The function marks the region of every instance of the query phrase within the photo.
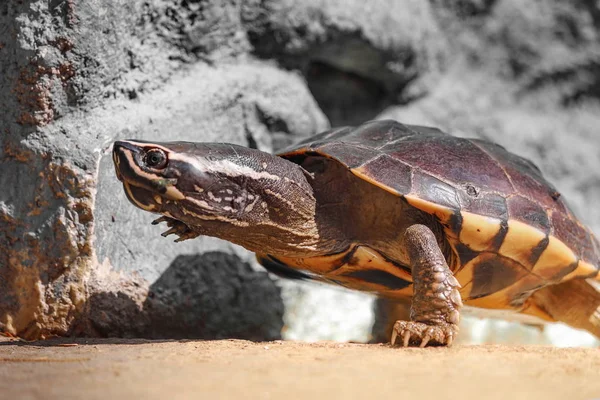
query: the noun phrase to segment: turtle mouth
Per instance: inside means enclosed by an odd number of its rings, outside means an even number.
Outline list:
[[[115,172],[118,180],[122,182],[124,182],[123,174],[121,173],[120,168],[120,164],[121,162],[117,152],[116,147],[112,154],[113,162],[115,168]]]
[[[159,213],[161,212],[163,203],[161,196],[143,187],[138,186],[126,180],[123,180],[123,185],[126,196],[131,203],[141,209],[152,212]]]

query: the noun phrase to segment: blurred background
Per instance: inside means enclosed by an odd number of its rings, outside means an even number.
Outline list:
[[[271,151],[333,126],[358,124],[373,118],[393,118],[405,123],[436,126],[457,136],[487,138],[535,162],[586,224],[600,235],[600,6],[597,1],[438,0],[240,0],[218,1],[194,0],[25,0],[0,3],[0,161],[2,165],[0,203],[0,330],[29,339],[59,335],[191,338],[224,338],[368,341],[378,334],[371,328],[386,317],[371,296],[315,284],[281,281],[266,274],[245,250],[209,237],[176,245],[158,235],[162,228],[149,226],[152,216],[129,205],[113,172],[109,146],[115,139],[226,141]],[[568,346],[599,344],[592,336],[557,324],[543,328],[472,316],[462,319],[461,343],[535,343]]]

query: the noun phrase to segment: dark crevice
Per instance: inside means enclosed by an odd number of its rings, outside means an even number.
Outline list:
[[[259,148],[258,144],[248,123],[248,112],[247,107],[244,106],[242,109],[243,110],[244,128],[244,133],[246,141],[246,146],[253,149],[259,149]],[[240,100],[243,96],[236,96],[236,100]]]
[[[254,149],[258,149],[258,144],[254,138],[251,131],[247,128],[245,130],[245,136],[247,143],[247,147]]]
[[[562,87],[560,100],[563,106],[572,106],[589,99],[600,100],[600,62],[596,60],[588,60],[587,62],[544,73],[539,73],[530,79],[524,86],[523,91],[538,91],[548,87]]]
[[[405,104],[415,99],[406,89],[411,82],[416,78],[410,67],[403,68],[402,74],[394,75],[386,71],[377,76],[377,67],[373,66],[367,71],[355,71],[341,67],[335,62],[322,57],[309,58],[302,61],[286,57],[279,61],[285,68],[298,70],[303,73],[310,91],[322,110],[328,118],[332,126],[355,125],[374,118],[389,106]],[[405,63],[410,65],[412,56],[406,55]]]
[[[351,72],[346,72],[335,67],[319,61],[312,61],[306,71],[306,78],[309,88],[318,104],[329,119],[332,126],[349,125],[355,125],[373,118],[389,105],[393,103],[390,95],[383,84]]]
[[[592,18],[595,27],[600,28],[600,6],[597,0],[581,0],[576,3],[580,3],[581,7],[587,10]]]
[[[267,114],[262,108],[256,105],[256,112],[259,120],[262,124],[266,126],[270,133],[284,133],[289,134],[290,130],[285,119]]]
[[[434,6],[451,10],[454,15],[461,18],[465,18],[484,17],[490,14],[497,2],[497,0],[429,0]]]

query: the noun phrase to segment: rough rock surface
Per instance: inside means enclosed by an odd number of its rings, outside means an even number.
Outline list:
[[[213,339],[226,338],[245,338],[251,340],[271,340],[280,338],[282,329],[284,308],[279,289],[263,272],[257,272],[250,265],[234,255],[219,251],[211,251],[198,255],[178,255],[163,273],[145,291],[142,305],[137,299],[142,282],[139,286],[133,285],[131,280],[120,280],[113,275],[111,280],[89,280],[96,288],[87,301],[83,319],[76,326],[88,334],[105,337],[186,338]],[[110,290],[116,281],[122,283],[119,291]],[[127,291],[128,286],[134,289]]]
[[[423,78],[440,70],[446,58],[446,41],[429,3],[422,1],[394,1],[384,0],[362,1],[328,0],[311,0],[299,2],[292,0],[249,1],[243,16],[249,30],[249,39],[259,57],[276,59],[284,66],[302,71],[314,96],[334,126],[342,124],[357,124],[373,118],[388,105],[408,102],[421,92],[420,85]]]
[[[245,263],[253,257],[237,247],[207,237],[177,245],[158,236],[160,228],[147,225],[153,217],[128,204],[113,173],[109,152],[112,140],[130,137],[161,140],[229,141],[269,150],[329,126],[356,123],[375,117],[393,117],[405,122],[436,125],[457,135],[490,138],[536,162],[588,224],[600,234],[600,212],[593,199],[599,198],[600,120],[600,6],[590,1],[455,0],[451,1],[265,0],[202,1],[198,0],[27,0],[0,2],[0,183],[4,189],[0,194],[0,330],[28,338],[68,334],[97,335],[207,337],[222,332],[239,337],[272,338],[281,318],[281,296],[264,273],[252,274]],[[343,313],[364,319],[365,296],[312,295],[326,289],[285,285],[283,299],[287,307],[284,335],[297,338],[365,338],[366,332],[338,335],[333,323],[320,335],[302,334],[320,318],[335,321]],[[209,299],[227,299],[228,281],[242,282],[235,292],[252,303],[260,318],[242,305],[228,308],[230,315],[206,320],[203,311],[225,307]],[[197,257],[180,265],[193,277],[194,286],[171,274],[180,254]],[[229,272],[218,281],[194,270],[218,266]],[[160,281],[169,288],[167,298],[147,296]],[[244,316],[244,333],[236,330],[233,316]],[[312,325],[301,322],[308,315],[315,316]],[[163,325],[155,321],[175,317]],[[365,331],[365,324],[349,324]],[[207,258],[198,254],[216,250]]]
[[[110,161],[109,147],[112,140],[128,137],[162,140],[223,140],[271,150],[272,143],[294,135],[307,135],[326,127],[328,123],[299,76],[248,56],[244,30],[235,15],[236,3],[222,2],[190,4],[184,2],[104,1],[39,1],[5,2],[0,3],[0,79],[1,182],[6,189],[0,193],[0,331],[30,339],[65,334],[100,335],[146,335],[145,324],[153,319],[145,306],[149,290],[171,269],[178,254],[220,249],[228,253],[240,251],[213,239],[175,246],[164,240],[158,245],[160,228],[148,226],[152,216],[138,211],[127,203]],[[281,321],[281,297],[264,272],[251,279],[246,265],[239,262],[238,271],[229,271],[232,279],[263,282],[239,287],[240,295],[252,297],[261,318],[242,317],[244,333],[235,318],[248,311],[241,305],[227,318],[206,320],[203,327],[189,325],[192,336],[210,336],[212,332],[229,332],[240,337],[273,338]],[[181,333],[189,314],[182,313],[180,322],[173,321],[161,331],[155,323],[150,331],[153,336]],[[199,304],[208,297],[183,292],[171,293],[167,303],[170,308],[194,298]],[[230,284],[225,278],[216,285],[197,277],[197,293],[214,293]],[[234,262],[223,252],[208,263],[230,270]],[[196,263],[200,269],[207,261],[201,257]],[[205,309],[214,309],[214,303],[209,302]]]

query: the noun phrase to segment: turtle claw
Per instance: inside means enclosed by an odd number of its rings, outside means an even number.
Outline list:
[[[195,238],[201,235],[197,233],[190,230],[182,234],[179,234],[179,236],[174,242],[176,243],[181,242],[186,240]]]
[[[429,335],[430,334],[426,334],[422,340],[420,346],[418,347],[423,348],[428,344],[428,343],[431,338]]]
[[[409,343],[409,342],[411,335],[409,331],[407,331],[404,333],[403,342],[403,347],[408,347]]]
[[[162,233],[161,232],[161,236],[166,237],[172,234],[177,234],[179,230],[179,227],[175,226],[173,227],[172,227],[166,231]]]
[[[162,216],[156,219],[151,222],[152,225],[156,225],[162,222],[168,222],[170,217]]]
[[[453,341],[453,339],[458,330],[457,326],[449,324],[441,325],[429,325],[421,322],[411,321],[397,321],[394,325],[392,333],[392,347],[395,343],[395,339],[400,335],[403,339],[403,346],[407,348],[410,344],[417,345],[422,348],[428,345],[444,345],[449,346]]]
[[[200,234],[193,231],[184,223],[171,217],[162,216],[152,222],[153,226],[165,221],[167,225],[170,229],[162,233],[161,232],[161,236],[166,237],[172,234],[176,234],[178,237],[174,242],[179,242],[190,239],[200,236]]]

